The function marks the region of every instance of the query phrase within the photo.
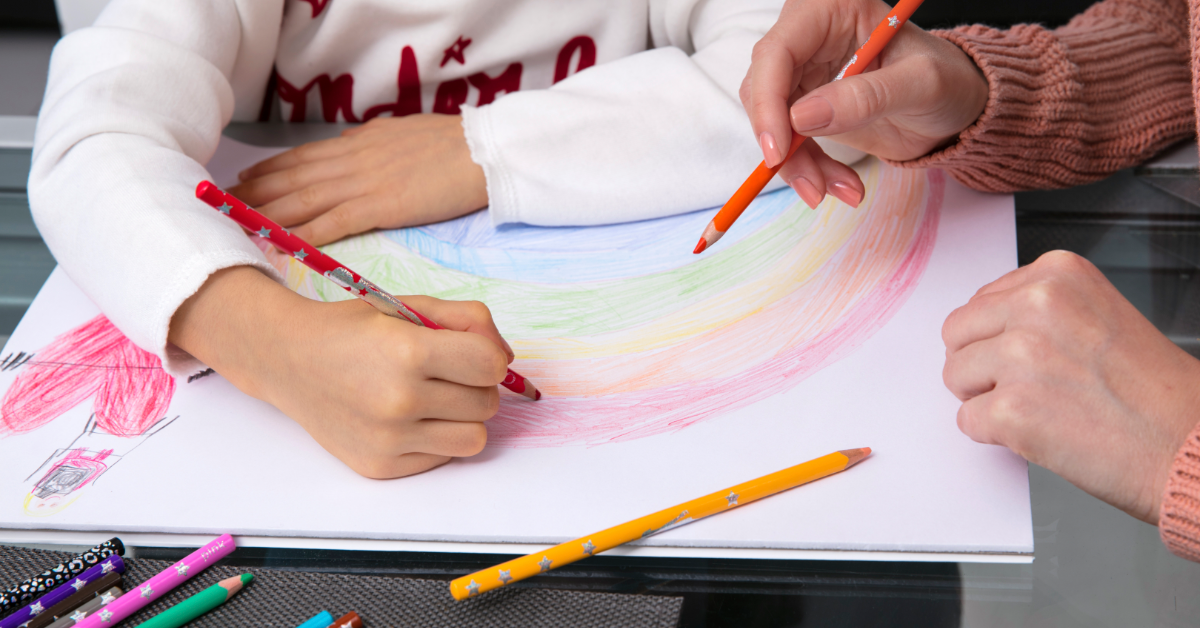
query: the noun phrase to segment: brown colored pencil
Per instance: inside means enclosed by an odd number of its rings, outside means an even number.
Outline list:
[[[363,623],[359,615],[355,611],[350,611],[338,619],[327,628],[362,628]]]
[[[121,582],[121,574],[113,571],[86,584],[61,602],[42,612],[24,624],[24,628],[42,628],[50,625],[57,619],[65,616],[94,598],[98,593],[105,591]]]
[[[91,614],[103,606],[123,595],[124,591],[120,587],[114,586],[63,616],[57,619],[54,623],[50,624],[49,628],[69,628],[81,620],[86,616]]]

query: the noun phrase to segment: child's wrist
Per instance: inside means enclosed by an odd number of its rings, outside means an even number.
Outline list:
[[[273,338],[285,324],[281,314],[295,307],[294,300],[303,299],[253,267],[237,266],[214,272],[197,292],[183,303],[172,318],[167,340],[220,373],[249,395],[259,397],[256,373],[262,373],[256,363],[270,361],[261,348],[276,342]]]

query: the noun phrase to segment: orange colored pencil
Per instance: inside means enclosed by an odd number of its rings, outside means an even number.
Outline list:
[[[726,232],[775,175],[783,163],[787,161],[807,138],[794,132],[788,155],[772,169],[766,166],[765,161],[760,163],[750,176],[740,187],[706,227],[693,253],[699,254],[716,243]],[[924,0],[900,0],[875,29],[833,81],[859,74],[871,63],[921,4]]]
[[[451,593],[456,600],[462,600],[594,555],[626,543],[651,536],[672,528],[770,496],[847,469],[871,454],[870,447],[840,451],[740,484],[551,548],[543,552],[528,555],[451,581]]]

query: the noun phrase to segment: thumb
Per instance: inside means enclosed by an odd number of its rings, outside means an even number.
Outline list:
[[[836,135],[860,129],[883,117],[909,112],[926,98],[919,75],[906,67],[912,64],[898,64],[824,85],[808,93],[789,108],[792,127],[796,132],[809,137]]]

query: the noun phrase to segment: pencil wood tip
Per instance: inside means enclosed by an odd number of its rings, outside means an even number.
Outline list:
[[[704,251],[707,247],[707,243],[705,238],[701,237],[693,252],[694,254],[698,254]]]
[[[524,381],[524,389],[521,393],[519,393],[533,401],[538,401],[541,397],[541,393],[531,381],[526,378]]]
[[[845,450],[838,451],[849,459],[845,467],[845,468],[849,468],[864,459],[872,453],[871,448],[867,447],[862,448]]]

